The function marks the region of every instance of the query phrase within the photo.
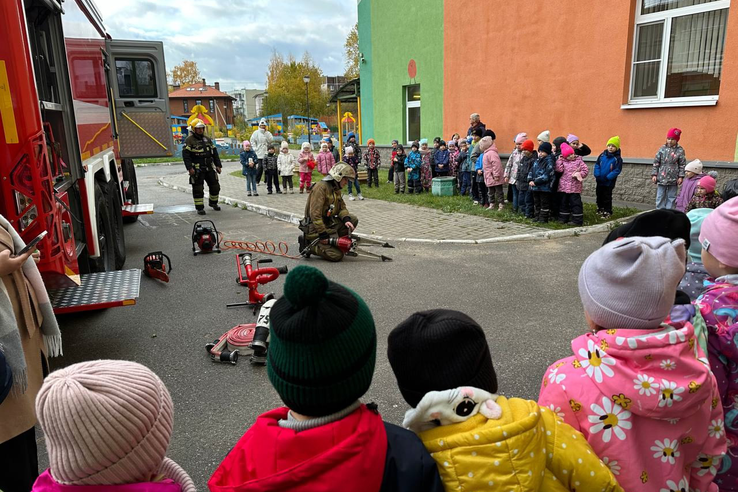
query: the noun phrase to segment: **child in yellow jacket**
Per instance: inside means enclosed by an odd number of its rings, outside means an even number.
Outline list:
[[[548,492],[597,490],[619,492],[623,490],[618,484],[608,464],[601,461],[580,433],[567,424],[550,409],[541,407],[534,401],[498,396],[496,376],[484,332],[476,322],[466,315],[457,311],[438,309],[413,314],[390,333],[388,345],[388,357],[403,397],[413,408],[407,412],[403,425],[417,433],[436,462],[447,492],[484,490],[494,486],[495,490],[540,491]]]

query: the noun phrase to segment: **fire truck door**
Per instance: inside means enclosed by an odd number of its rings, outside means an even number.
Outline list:
[[[107,40],[106,45],[110,97],[114,107],[115,124],[121,158],[135,158],[172,156],[174,148],[171,127],[163,43],[151,41]]]

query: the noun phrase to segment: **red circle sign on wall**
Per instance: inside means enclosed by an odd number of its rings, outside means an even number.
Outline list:
[[[416,63],[414,59],[411,59],[408,64],[408,74],[410,78],[415,78],[417,74],[417,68]]]

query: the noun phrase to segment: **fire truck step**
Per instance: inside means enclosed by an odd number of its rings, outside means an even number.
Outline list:
[[[135,205],[124,205],[122,208],[122,217],[133,216],[149,214],[154,214],[154,204],[137,204]]]
[[[139,294],[141,274],[141,269],[124,270],[86,274],[81,276],[81,285],[48,290],[48,292],[55,314],[61,314],[109,308],[110,307],[134,305]]]

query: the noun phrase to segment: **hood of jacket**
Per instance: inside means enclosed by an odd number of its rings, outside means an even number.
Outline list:
[[[422,432],[418,435],[438,465],[439,472],[447,489],[458,491],[501,490],[561,492],[571,490],[598,490],[622,492],[608,469],[601,464],[582,435],[558,419],[554,413],[538,406],[537,402],[513,398],[500,397],[496,401],[501,411],[500,419],[489,419],[480,413],[456,424],[441,426]]]
[[[210,492],[291,491],[302,492],[335,490],[338,483],[354,492],[376,492],[382,483],[387,451],[387,435],[380,416],[362,404],[357,410],[340,420],[311,429],[299,432],[279,426],[279,420],[287,420],[288,408],[279,408],[261,415],[214,472],[208,483]]]
[[[478,145],[479,147],[479,151],[482,153],[486,152],[493,144],[493,141],[491,137],[487,136],[481,139]]]
[[[709,391],[698,391],[701,386],[710,387],[712,374],[704,362],[700,361],[693,327],[689,322],[683,321],[670,325],[662,324],[658,330],[632,330],[628,329],[604,330],[583,335],[573,340],[571,346],[577,360],[586,374],[596,386],[597,390],[608,397],[625,393],[631,401],[622,406],[633,414],[662,420],[687,417],[697,412],[711,395]]]
[[[546,454],[542,452],[534,452],[546,448],[546,435],[539,431],[542,425],[541,416],[538,405],[533,401],[500,397],[496,400],[502,410],[501,419],[493,420],[478,414],[461,423],[437,427],[418,434],[429,452],[437,461],[445,484],[453,483],[459,485],[460,490],[474,490],[474,484],[479,484],[482,477],[466,474],[464,470],[457,473],[457,469],[463,468],[476,459],[495,466],[486,465],[484,472],[496,474],[489,477],[502,491],[502,474],[514,477],[516,473],[527,474],[530,469],[536,471],[532,476],[533,483],[526,490],[540,490],[543,482],[542,470],[546,468]],[[525,450],[513,454],[513,450]]]

